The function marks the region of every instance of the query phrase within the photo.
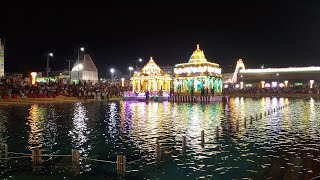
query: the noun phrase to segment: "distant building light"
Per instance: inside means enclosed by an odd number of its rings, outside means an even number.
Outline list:
[[[272,82],[272,87],[277,87],[277,82]]]
[[[291,72],[308,71],[320,71],[320,67],[316,67],[314,66],[312,67],[298,67],[282,68],[276,68],[260,69],[242,69],[238,72],[245,73],[272,73],[287,72]]]

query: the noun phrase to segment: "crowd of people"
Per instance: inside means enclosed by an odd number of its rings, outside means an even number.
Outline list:
[[[23,79],[18,77],[10,78],[3,77],[0,82],[0,96],[2,99],[17,98],[43,98],[60,96],[71,97],[77,97],[83,99],[107,99],[115,97],[122,97],[123,93],[131,90],[129,86],[122,87],[120,83],[100,82],[95,83],[88,81],[82,81],[78,83],[67,83],[66,81],[62,81],[39,83],[32,84],[23,80]]]

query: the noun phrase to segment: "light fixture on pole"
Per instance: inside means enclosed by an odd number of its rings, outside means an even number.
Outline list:
[[[139,59],[134,61],[136,61],[136,71],[138,71],[138,62],[140,62],[141,64],[142,60],[140,57]]]
[[[114,68],[112,68],[110,69],[111,75],[111,80],[113,83],[113,73],[115,72]]]
[[[77,61],[81,60],[79,59],[80,57],[80,52],[84,52],[85,48],[83,47],[81,47],[81,49],[80,47],[78,51],[77,49],[78,55]]]
[[[128,69],[129,69],[130,73],[130,78],[131,76],[131,72],[133,69],[134,68],[130,66]]]
[[[47,56],[47,66],[46,70],[47,74],[46,73],[47,77],[49,77],[49,70],[50,72],[49,63],[49,57],[53,57],[53,53],[48,53]]]
[[[68,65],[69,69],[68,68],[69,71],[69,81],[71,78],[71,67],[70,62],[74,60],[65,60],[69,62],[68,63],[69,67]]]

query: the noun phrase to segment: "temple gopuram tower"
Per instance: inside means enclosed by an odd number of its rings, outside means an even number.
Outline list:
[[[4,41],[3,43],[1,37],[0,40],[0,77],[4,76],[4,71],[5,73],[4,68]]]

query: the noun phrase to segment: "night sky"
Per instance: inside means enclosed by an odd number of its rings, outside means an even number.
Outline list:
[[[127,71],[129,65],[135,66],[134,60],[141,58],[146,62],[151,56],[160,65],[171,65],[186,62],[199,43],[209,61],[217,63],[226,71],[234,70],[237,59],[242,58],[247,68],[254,68],[259,67],[263,64],[267,67],[312,66],[320,66],[320,2],[312,1],[281,1],[213,1],[209,4],[198,1],[189,2],[183,1],[178,3],[159,1],[150,1],[150,3],[144,3],[120,1],[101,4],[94,4],[77,2],[72,4],[58,4],[55,0],[50,3],[37,4],[30,1],[19,4],[7,4],[2,1],[0,20],[0,37],[6,38],[5,67],[7,72],[27,73],[31,71],[44,71],[46,66],[46,55],[49,51],[54,53],[54,57],[50,62],[52,70],[68,69],[67,59],[76,59],[77,55],[76,49],[84,46],[91,55],[99,71],[99,77],[105,77],[111,67]]]

